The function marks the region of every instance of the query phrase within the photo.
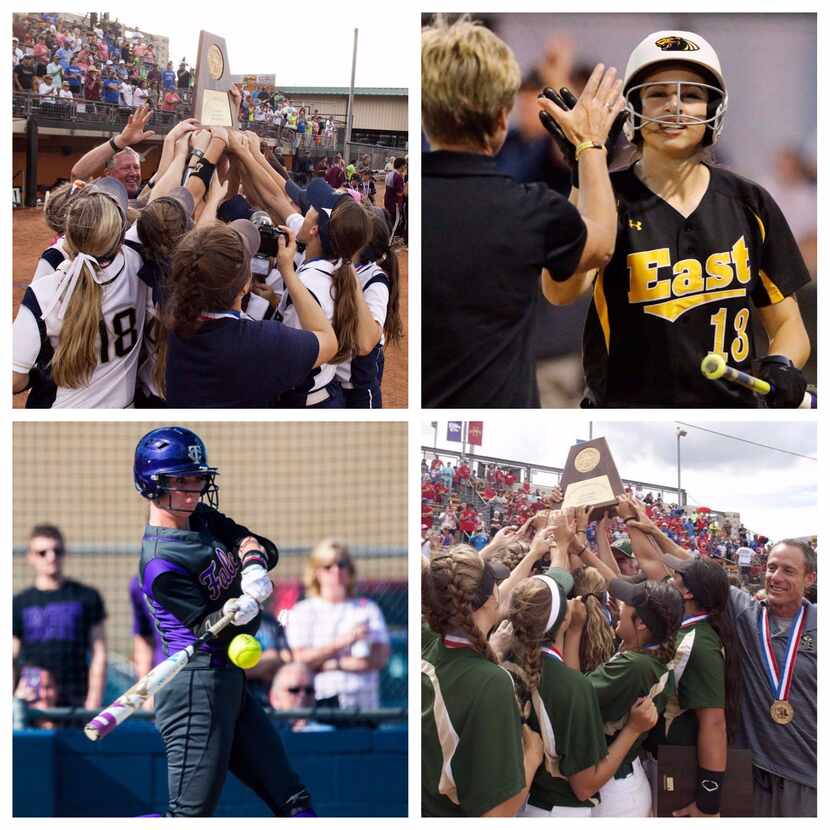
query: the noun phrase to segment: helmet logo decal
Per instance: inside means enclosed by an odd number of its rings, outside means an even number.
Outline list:
[[[675,35],[659,38],[654,44],[663,51],[699,51],[700,47],[692,41],[686,38]]]
[[[194,463],[198,464],[202,464],[201,453],[201,448],[197,445],[189,445],[187,451],[188,455]]]

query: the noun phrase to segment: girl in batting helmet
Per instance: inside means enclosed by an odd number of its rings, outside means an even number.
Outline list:
[[[712,381],[703,377],[699,364],[708,353],[716,352],[737,369],[758,374],[774,386],[764,403],[773,407],[799,407],[807,384],[800,370],[809,356],[810,344],[793,293],[811,280],[787,222],[771,196],[757,184],[711,163],[711,148],[722,135],[729,101],[725,77],[715,50],[701,35],[683,31],[659,31],[646,36],[632,52],[626,68],[623,88],[626,104],[622,127],[636,151],[636,161],[610,176],[619,208],[615,255],[603,270],[587,272],[553,300],[564,305],[590,289],[594,292],[585,327],[583,357],[587,388],[583,406],[757,407],[763,404],[754,393],[724,380]],[[767,338],[766,353],[756,371],[752,319],[756,313]],[[559,102],[566,109],[573,96],[563,94]],[[541,99],[543,110],[555,105],[549,100]]]
[[[230,662],[227,653],[229,643],[238,633],[255,634],[260,622],[260,606],[273,591],[267,572],[276,566],[279,556],[275,544],[218,512],[218,468],[210,466],[204,441],[188,428],[176,426],[153,429],[140,440],[135,450],[134,483],[141,496],[149,501],[149,515],[142,542],[138,578],[167,656],[188,646],[223,615],[234,611],[233,623],[195,655],[188,665],[155,696],[155,721],[168,755],[168,816],[200,817],[214,814],[228,770],[252,789],[277,816],[313,816],[309,794],[292,769],[278,734],[246,684],[245,672]]]

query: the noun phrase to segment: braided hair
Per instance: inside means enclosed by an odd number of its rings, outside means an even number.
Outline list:
[[[475,598],[482,584],[485,574],[485,565],[475,549],[468,545],[459,544],[437,554],[431,559],[422,579],[422,599],[424,615],[431,629],[442,636],[454,633],[461,633],[469,640],[473,649],[488,660],[495,663],[496,659],[485,637],[474,622]]]
[[[511,595],[508,617],[513,629],[512,647],[515,666],[505,666],[509,669],[519,668],[519,672],[511,671],[517,679],[517,693],[523,711],[533,692],[539,688],[542,665],[541,648],[548,639],[550,633],[545,629],[551,610],[551,595],[549,587],[540,579],[528,578],[519,583],[514,589]]]

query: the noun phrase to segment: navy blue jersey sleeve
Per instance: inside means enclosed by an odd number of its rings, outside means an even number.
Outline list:
[[[785,217],[777,204],[769,193],[757,185],[757,202],[752,208],[761,230],[762,246],[760,262],[756,265],[759,278],[752,294],[753,303],[759,307],[768,306],[779,302],[810,282],[810,276],[797,243]]]
[[[286,388],[290,389],[295,387],[305,380],[313,369],[319,355],[319,341],[314,333],[303,330],[294,329],[280,324],[279,342],[272,365],[285,385],[281,383],[280,393]]]

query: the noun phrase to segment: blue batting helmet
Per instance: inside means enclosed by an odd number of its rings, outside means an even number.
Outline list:
[[[208,465],[207,451],[204,442],[192,431],[181,426],[156,428],[145,435],[139,442],[135,450],[134,473],[135,487],[144,498],[155,500],[172,489],[167,482],[168,477],[197,476],[203,477],[205,481],[200,491],[202,497],[206,497],[210,507],[218,508],[218,485],[214,482],[219,470]]]

